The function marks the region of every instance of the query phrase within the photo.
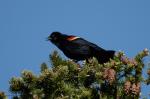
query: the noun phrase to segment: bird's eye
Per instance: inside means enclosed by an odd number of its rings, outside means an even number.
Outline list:
[[[52,35],[50,36],[53,38],[56,36]]]
[[[51,37],[53,40],[57,38],[56,37],[55,35],[51,35]]]
[[[57,40],[57,37],[53,37],[54,40]]]

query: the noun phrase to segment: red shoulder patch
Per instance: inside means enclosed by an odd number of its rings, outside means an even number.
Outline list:
[[[66,39],[69,41],[72,41],[77,39],[81,37],[74,36],[70,36]]]

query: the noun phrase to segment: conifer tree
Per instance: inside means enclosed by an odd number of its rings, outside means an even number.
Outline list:
[[[10,81],[10,92],[14,95],[12,99],[138,99],[140,98],[141,88],[141,84],[149,85],[150,83],[150,67],[147,71],[147,78],[143,77],[142,72],[145,66],[143,60],[144,57],[148,56],[149,53],[147,49],[145,49],[139,53],[133,58],[129,58],[125,56],[123,52],[119,52],[115,57],[108,62],[104,64],[99,64],[96,58],[89,59],[88,62],[83,62],[83,64],[79,64],[74,62],[74,61],[62,59],[55,50],[50,56],[51,66],[49,66],[45,63],[41,63],[41,70],[39,75],[34,75],[31,71],[27,70],[22,72],[20,77],[12,77]],[[0,99],[7,99],[5,94],[2,91],[0,94]]]

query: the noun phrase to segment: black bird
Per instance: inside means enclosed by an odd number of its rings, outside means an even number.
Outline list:
[[[77,61],[84,60],[86,60],[93,57],[96,57],[99,63],[102,64],[107,62],[112,58],[114,57],[115,51],[111,50],[106,50],[82,38],[76,36],[63,34],[59,32],[52,32],[50,36],[48,38],[49,42],[50,41],[58,47],[67,57]]]

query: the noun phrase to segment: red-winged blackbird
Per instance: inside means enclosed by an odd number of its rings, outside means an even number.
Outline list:
[[[78,61],[82,60],[86,60],[92,57],[96,57],[99,63],[102,64],[109,61],[111,57],[112,58],[113,58],[115,51],[111,50],[106,50],[82,38],[76,36],[63,34],[59,32],[52,32],[52,34],[48,37],[48,41],[49,40],[54,44],[68,57],[74,60]]]

